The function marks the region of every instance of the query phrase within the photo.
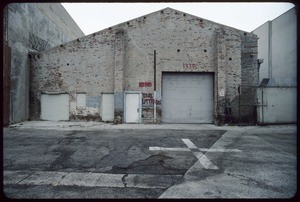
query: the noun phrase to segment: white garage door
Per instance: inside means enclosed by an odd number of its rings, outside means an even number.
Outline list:
[[[163,73],[162,100],[162,121],[165,123],[213,123],[213,74],[209,73]]]
[[[69,94],[42,94],[41,97],[41,119],[44,120],[50,120],[54,121],[63,120],[69,120]]]

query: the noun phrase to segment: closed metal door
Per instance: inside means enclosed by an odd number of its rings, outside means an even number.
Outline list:
[[[162,121],[165,123],[213,123],[213,74],[209,73],[163,73],[162,108]]]
[[[125,93],[125,122],[128,123],[139,123],[140,117],[140,94]]]

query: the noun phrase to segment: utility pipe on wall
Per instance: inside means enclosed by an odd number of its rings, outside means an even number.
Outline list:
[[[154,122],[156,122],[156,50],[154,50],[154,90],[153,94],[154,104]]]

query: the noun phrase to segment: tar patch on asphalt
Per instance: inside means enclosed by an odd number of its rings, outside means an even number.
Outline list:
[[[144,154],[148,154],[147,158],[140,159],[133,162],[127,166],[114,166],[110,172],[115,173],[157,174],[166,175],[184,175],[189,168],[198,160],[193,153],[201,151],[197,148],[206,148],[208,149],[227,131],[223,130],[164,130],[154,130],[150,131],[146,131],[140,132],[144,134],[143,143],[139,142],[138,145],[144,148],[138,150],[146,153]],[[188,139],[195,144],[189,148],[184,143],[181,139]],[[149,148],[152,147],[157,147],[155,151],[150,151]],[[159,150],[159,148],[164,148],[166,149]]]

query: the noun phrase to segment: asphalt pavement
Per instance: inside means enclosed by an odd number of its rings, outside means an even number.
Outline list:
[[[80,198],[215,198],[291,198],[295,196],[297,189],[297,166],[296,137],[297,131],[295,125],[257,126],[216,126],[208,124],[165,124],[161,125],[121,124],[117,125],[95,122],[23,122],[3,129],[3,194],[9,198]]]

